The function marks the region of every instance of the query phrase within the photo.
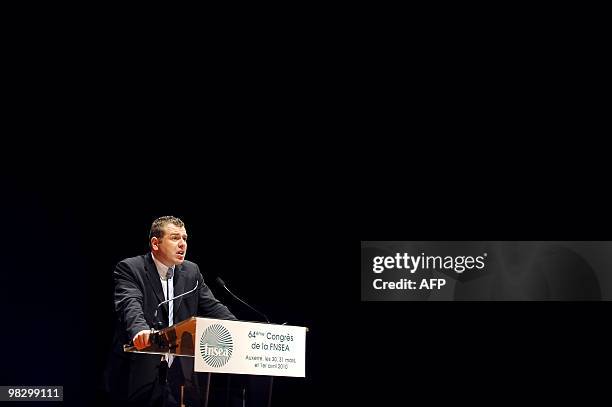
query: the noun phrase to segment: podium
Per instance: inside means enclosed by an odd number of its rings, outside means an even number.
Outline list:
[[[124,345],[124,352],[166,355],[172,355],[194,360],[194,372],[207,373],[206,390],[203,397],[203,405],[207,407],[210,388],[210,373],[221,373],[270,376],[270,387],[268,393],[268,406],[271,402],[273,376],[298,377],[305,377],[305,352],[307,327],[282,325],[254,322],[223,320],[193,317],[156,332],[150,336],[150,346],[140,350],[131,345]]]

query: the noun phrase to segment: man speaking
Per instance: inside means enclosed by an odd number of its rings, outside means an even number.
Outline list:
[[[193,373],[193,360],[145,354],[123,352],[123,345],[132,342],[139,351],[149,345],[151,330],[159,321],[164,328],[194,316],[222,319],[237,320],[228,308],[217,300],[206,285],[197,264],[185,260],[188,236],[183,221],[170,215],[155,219],[150,229],[149,240],[151,251],[147,254],[125,259],[117,264],[114,273],[114,307],[116,315],[116,324],[111,355],[105,376],[106,387],[115,405],[144,406],[166,405],[179,406],[179,385],[185,385],[185,398],[190,404],[199,405],[196,377]],[[197,290],[163,306],[156,312],[160,303],[191,290],[197,286]],[[167,385],[158,380],[160,369],[167,369]]]

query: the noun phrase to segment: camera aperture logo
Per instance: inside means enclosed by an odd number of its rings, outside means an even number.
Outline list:
[[[230,332],[223,326],[219,324],[213,324],[205,329],[200,341],[200,351],[205,363],[212,367],[216,368],[224,366],[229,360],[231,357],[233,349],[233,341]]]
[[[487,252],[480,256],[429,256],[422,253],[418,256],[413,256],[406,253],[396,253],[396,256],[377,256],[373,258],[372,265],[372,271],[375,275],[379,275],[385,271],[394,269],[407,272],[413,274],[420,270],[441,271],[445,272],[452,271],[458,274],[473,270],[480,271],[486,267],[485,261],[487,257]],[[423,279],[419,282],[411,279],[403,278],[397,281],[385,281],[381,278],[375,278],[373,281],[373,288],[377,290],[385,290],[389,289],[394,290],[441,289],[446,283],[446,279]]]

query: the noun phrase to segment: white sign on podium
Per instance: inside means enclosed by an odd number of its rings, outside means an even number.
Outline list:
[[[196,331],[194,355],[195,359],[194,372],[231,373],[257,375],[301,377],[305,377],[305,344],[307,328],[303,327],[238,321],[234,321],[203,318],[196,318]]]

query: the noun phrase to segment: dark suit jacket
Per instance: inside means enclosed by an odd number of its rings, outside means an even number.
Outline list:
[[[116,399],[137,399],[142,398],[156,379],[160,356],[128,353],[123,352],[123,345],[128,344],[137,333],[154,326],[154,316],[157,305],[165,299],[157,269],[150,253],[126,259],[117,264],[114,274],[114,302],[117,318],[112,350],[105,376],[106,389]],[[194,288],[199,280],[199,288],[197,292],[178,299],[174,302],[173,322],[177,323],[194,316],[236,320],[232,313],[216,299],[204,281],[198,266],[194,262],[187,261],[176,267],[173,280],[175,297]],[[168,324],[167,304],[160,308],[157,316],[165,328]]]

